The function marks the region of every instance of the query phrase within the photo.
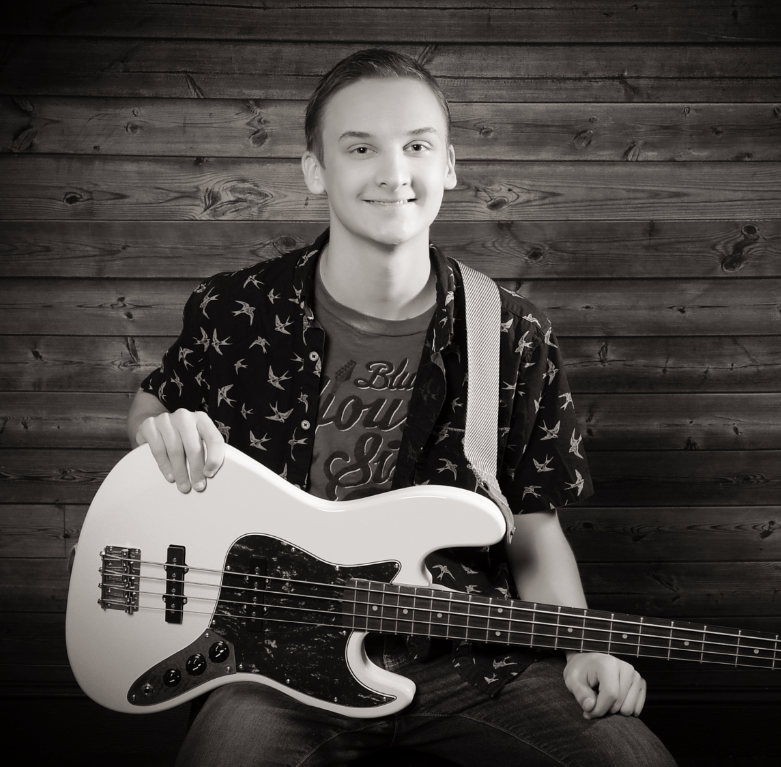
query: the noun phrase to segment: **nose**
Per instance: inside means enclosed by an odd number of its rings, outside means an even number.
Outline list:
[[[376,179],[376,183],[380,186],[392,191],[396,190],[409,185],[411,180],[409,171],[407,158],[402,151],[393,151],[383,155],[382,160],[378,165]]]

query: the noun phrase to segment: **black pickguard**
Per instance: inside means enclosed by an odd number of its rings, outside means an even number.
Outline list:
[[[385,562],[348,566],[339,566],[326,562],[290,543],[268,535],[245,535],[232,545],[226,557],[219,597],[209,630],[189,646],[157,664],[135,682],[128,692],[128,700],[135,705],[152,705],[172,699],[213,679],[244,672],[260,675],[317,699],[355,708],[369,708],[392,702],[393,697],[367,688],[354,677],[346,663],[345,648],[353,630],[343,628],[342,605],[342,588],[350,578],[389,582],[398,574],[398,562]],[[170,682],[178,676],[176,684]]]

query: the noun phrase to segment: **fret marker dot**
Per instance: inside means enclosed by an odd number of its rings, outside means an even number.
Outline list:
[[[403,614],[407,614],[408,612],[408,610],[407,609],[403,609]]]
[[[685,646],[689,646],[689,641],[687,640],[685,640],[684,643]]]
[[[498,608],[498,613],[502,613],[503,611],[503,609],[502,608]]]
[[[754,649],[754,654],[758,654],[759,650],[758,649]]]
[[[496,636],[501,636],[501,632],[497,631],[495,632]]]
[[[625,639],[627,638],[627,634],[622,634],[622,638]]]
[[[569,628],[567,629],[568,633],[572,633],[573,629],[571,628]]]
[[[437,613],[437,617],[440,618],[442,618],[442,613]]]
[[[378,609],[377,606],[372,606],[372,610],[375,611]]]

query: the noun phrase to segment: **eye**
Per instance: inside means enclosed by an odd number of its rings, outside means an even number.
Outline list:
[[[370,151],[369,147],[365,146],[359,146],[350,150],[352,154],[357,154],[363,156],[367,155]]]
[[[424,143],[420,142],[416,142],[409,145],[409,148],[414,151],[412,152],[419,153],[423,152],[429,149],[428,145]]]

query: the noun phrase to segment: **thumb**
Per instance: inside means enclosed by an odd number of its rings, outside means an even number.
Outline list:
[[[585,713],[591,712],[596,705],[596,694],[592,688],[582,679],[573,679],[571,682],[570,690],[573,695]]]

